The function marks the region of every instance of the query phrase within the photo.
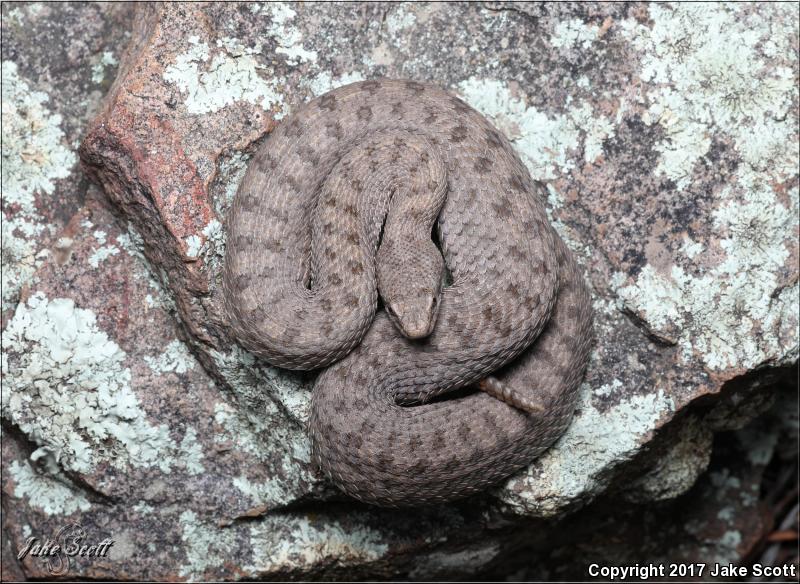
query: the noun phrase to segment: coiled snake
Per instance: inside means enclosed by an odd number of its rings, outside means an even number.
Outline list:
[[[250,351],[277,366],[295,369],[325,368],[313,388],[310,433],[314,460],[340,489],[362,501],[391,507],[443,502],[478,492],[530,463],[563,433],[570,421],[590,350],[592,313],[589,294],[571,254],[547,221],[540,187],[534,182],[506,139],[484,117],[456,97],[432,85],[402,80],[372,80],[341,87],[309,102],[278,126],[254,155],[227,217],[228,239],[222,289],[234,336]],[[379,295],[386,309],[378,311]]]

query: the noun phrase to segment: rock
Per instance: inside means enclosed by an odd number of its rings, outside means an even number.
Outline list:
[[[3,7],[3,61],[2,65],[3,105],[3,274],[2,309],[3,328],[17,303],[21,289],[30,284],[34,271],[41,266],[56,243],[62,229],[82,203],[87,184],[85,175],[79,171],[76,149],[85,134],[87,123],[96,115],[101,99],[115,76],[118,60],[126,45],[128,28],[119,25],[130,18],[132,8],[120,5],[103,8],[96,6],[82,8],[76,5],[55,6],[44,3],[22,3]],[[60,28],[59,34],[51,34],[54,27]]]
[[[597,576],[601,568],[664,565],[664,578],[651,576],[650,580],[724,581],[729,579],[710,577],[714,565],[747,565],[761,539],[773,529],[760,494],[767,465],[791,435],[793,424],[789,417],[796,408],[796,391],[784,386],[777,393],[776,403],[767,413],[739,430],[719,433],[706,472],[685,492],[674,498],[657,502],[628,502],[616,493],[607,493],[591,505],[547,530],[544,535],[522,537],[508,543],[490,568],[477,574],[476,581],[502,577],[510,580],[573,581],[588,580],[587,576]],[[634,573],[624,579],[639,580]],[[673,577],[667,579],[672,565]]]
[[[4,499],[4,528],[19,550],[30,535],[45,538],[79,518],[89,540],[115,539],[108,561],[80,559],[65,572],[71,578],[196,579],[350,577],[455,578],[510,567],[508,552],[523,540],[539,550],[554,550],[554,522],[596,516],[601,505],[665,505],[691,489],[711,458],[713,433],[741,427],[771,406],[775,384],[791,373],[798,354],[797,132],[797,16],[783,5],[486,5],[139,4],[135,15],[116,5],[4,5],[4,144],[11,144],[4,166],[4,226],[4,276],[17,287],[4,299]],[[310,463],[305,428],[313,376],[282,371],[256,361],[231,340],[221,311],[219,277],[225,242],[224,214],[257,144],[297,105],[338,85],[374,76],[414,77],[447,86],[488,116],[511,138],[534,177],[548,182],[548,205],[554,224],[586,270],[596,309],[596,343],[575,421],[561,440],[529,468],[481,498],[448,506],[400,513],[355,504],[324,482]],[[64,50],[35,44],[37,27],[64,26]],[[87,189],[75,167],[77,139],[86,132],[78,153],[86,175],[102,187],[114,207]],[[49,577],[42,559],[29,556],[20,565],[27,577]],[[63,79],[48,80],[46,64],[53,54],[64,54]],[[119,73],[100,106],[100,92],[118,60]],[[128,48],[120,50],[125,30],[131,30]]]

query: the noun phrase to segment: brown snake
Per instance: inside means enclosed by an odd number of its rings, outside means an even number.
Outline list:
[[[280,124],[256,152],[230,209],[222,292],[234,335],[246,348],[276,366],[297,369],[326,367],[313,389],[310,429],[314,460],[340,489],[362,501],[387,506],[439,503],[481,491],[531,462],[563,433],[570,421],[590,350],[592,311],[588,291],[571,254],[547,221],[540,191],[506,139],[480,114],[441,88],[412,81],[374,80],[344,86],[309,102]],[[431,237],[432,226],[437,230],[441,253]],[[443,287],[443,258],[450,275]],[[377,312],[379,294],[387,310]]]

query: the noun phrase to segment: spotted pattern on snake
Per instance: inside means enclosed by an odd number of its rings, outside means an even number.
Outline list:
[[[309,426],[313,458],[327,477],[344,492],[364,502],[385,506],[409,506],[442,503],[477,493],[530,464],[564,432],[571,419],[592,343],[592,311],[589,293],[572,255],[547,221],[541,185],[534,182],[507,139],[476,111],[451,94],[430,84],[401,80],[373,80],[340,87],[304,105],[278,126],[254,155],[227,217],[228,240],[223,277],[223,297],[233,335],[245,348],[274,365],[294,369],[325,368],[315,381]],[[450,277],[443,288],[437,254],[445,263]],[[414,317],[420,306],[429,310],[430,322]],[[378,302],[407,313],[388,315]]]

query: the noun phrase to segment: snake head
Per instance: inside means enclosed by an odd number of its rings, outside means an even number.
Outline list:
[[[400,332],[409,339],[421,339],[433,333],[439,311],[444,268],[444,260],[433,242],[429,241],[397,251],[397,247],[382,245],[378,254],[377,271],[378,289],[384,303],[386,313]]]
[[[425,338],[433,332],[438,312],[439,296],[438,291],[421,291],[413,297],[391,301],[385,304],[386,311],[389,317],[401,333],[406,337],[413,340]]]

